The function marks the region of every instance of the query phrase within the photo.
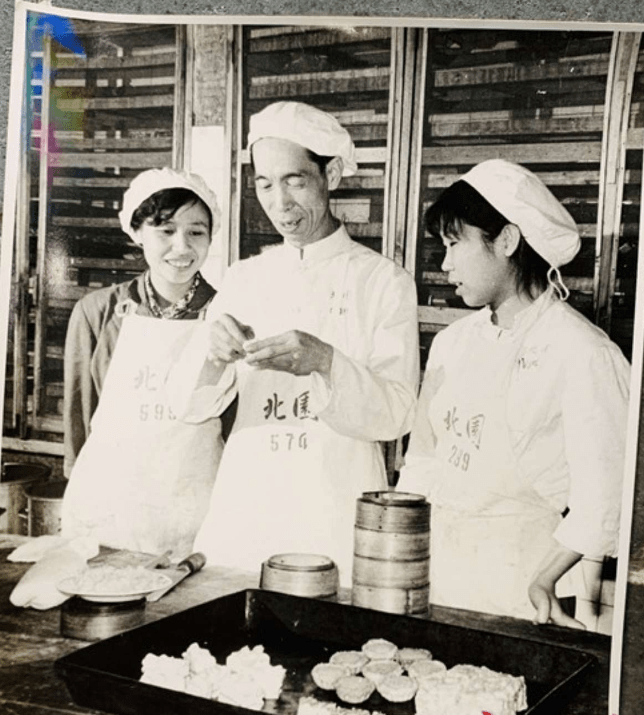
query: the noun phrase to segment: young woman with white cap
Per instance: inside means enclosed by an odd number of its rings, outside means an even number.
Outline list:
[[[557,583],[582,556],[616,556],[627,415],[629,365],[619,349],[604,333],[569,306],[559,267],[571,261],[580,248],[579,236],[572,217],[536,175],[521,166],[504,160],[489,160],[478,165],[442,193],[425,214],[429,233],[443,241],[446,251],[443,268],[467,306],[483,308],[438,333],[431,347],[414,428],[398,488],[427,494],[432,504],[430,598],[432,603],[579,627],[583,624],[565,614],[555,594]]]
[[[62,527],[64,535],[90,534],[107,546],[160,553],[170,549],[177,558],[188,554],[205,512],[223,445],[218,418],[193,426],[177,420],[167,401],[165,375],[203,317],[216,291],[199,274],[221,219],[215,196],[199,176],[167,168],[144,171],[134,179],[125,194],[119,218],[123,229],[142,249],[149,268],[134,280],[90,293],[75,305],[68,328],[65,355],[65,462],[69,482],[63,502]]]

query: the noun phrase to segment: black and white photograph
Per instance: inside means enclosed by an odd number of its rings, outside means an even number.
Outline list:
[[[644,444],[640,437],[644,327],[643,163],[644,159],[644,25],[421,18],[136,14],[78,11],[18,0],[15,5],[0,254],[0,328],[3,411],[0,486],[0,711],[17,715],[172,714],[253,715],[624,715],[637,712],[644,697]]]

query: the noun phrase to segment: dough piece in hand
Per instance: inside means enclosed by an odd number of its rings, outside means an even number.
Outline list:
[[[332,655],[329,661],[332,664],[341,666],[347,669],[351,675],[355,675],[359,673],[364,665],[369,661],[368,657],[363,653],[359,651],[338,651]]]
[[[384,639],[371,639],[362,646],[362,652],[371,660],[390,660],[395,658],[398,652],[398,649],[396,645]]]
[[[338,682],[336,688],[336,692],[339,698],[344,701],[353,704],[358,704],[367,700],[375,690],[375,684],[363,676],[355,675],[342,677]]]
[[[313,667],[311,674],[313,680],[317,687],[326,690],[334,690],[339,679],[343,677],[351,674],[348,668],[330,663],[320,663]]]
[[[402,667],[398,662],[391,660],[375,660],[367,663],[362,670],[362,674],[377,686],[387,675],[402,675],[403,671]]]
[[[388,675],[378,685],[378,692],[386,699],[392,702],[405,702],[411,700],[416,693],[418,687],[416,682],[413,678],[403,675]]]

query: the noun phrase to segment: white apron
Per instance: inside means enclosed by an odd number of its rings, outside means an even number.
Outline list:
[[[351,577],[356,500],[363,491],[387,488],[386,474],[380,446],[375,443],[343,436],[335,432],[311,412],[311,377],[251,368],[241,361],[236,364],[239,401],[234,429],[226,444],[208,514],[194,546],[208,555],[209,562],[258,572],[262,562],[272,555],[285,552],[308,552],[326,554],[338,564],[341,582],[349,585]],[[294,301],[290,296],[306,293],[297,289],[297,281],[307,281],[307,274],[294,271],[284,283],[266,296],[261,325],[252,324],[258,339],[296,328],[313,334],[349,355],[354,338],[342,317],[346,312],[342,304],[349,292],[346,281],[349,256],[343,256],[337,267],[337,288],[330,297],[328,306],[311,306]]]
[[[430,603],[525,618],[534,618],[534,609],[528,597],[528,586],[535,571],[547,552],[555,543],[552,535],[561,517],[522,477],[512,450],[506,415],[506,399],[508,383],[517,354],[517,346],[482,340],[453,366],[430,406],[431,421],[436,433],[441,472],[432,479],[431,508]]]
[[[104,545],[154,553],[172,550],[174,559],[190,554],[196,533],[205,515],[222,448],[219,419],[210,419],[198,425],[184,423],[177,419],[168,406],[165,381],[169,369],[186,345],[198,321],[165,320],[134,315],[125,315],[97,408],[92,418],[90,434],[80,453],[71,473],[62,508],[62,529],[64,535],[91,533]]]

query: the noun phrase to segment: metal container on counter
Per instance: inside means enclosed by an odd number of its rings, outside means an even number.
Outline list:
[[[136,600],[110,603],[93,602],[85,600],[79,597],[73,597],[62,604],[61,612],[60,629],[63,637],[87,641],[96,641],[104,639],[142,625],[145,620],[146,598],[141,598]]]
[[[27,500],[27,505],[21,514],[27,521],[27,533],[30,536],[55,535],[61,532],[61,521],[62,503],[65,489],[67,485],[67,480],[52,481],[32,484],[24,489]]]
[[[34,484],[46,482],[50,478],[51,468],[47,465],[36,463],[4,463],[0,478],[0,533],[5,533],[27,535],[28,531],[27,520],[20,515],[27,506],[27,496],[24,489]]]
[[[354,541],[354,550],[352,580],[352,604],[359,606],[393,613],[410,614],[422,613],[428,611],[429,589],[429,505],[423,496],[409,493],[389,491],[365,492],[357,501]]]

